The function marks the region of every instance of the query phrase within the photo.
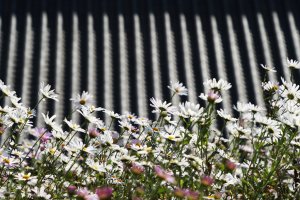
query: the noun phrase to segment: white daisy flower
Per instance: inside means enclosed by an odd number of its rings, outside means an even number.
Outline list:
[[[28,181],[32,179],[36,178],[36,176],[31,176],[31,173],[25,174],[27,173],[20,172],[22,173],[17,173],[19,174],[15,175],[15,179],[18,180],[24,181]]]
[[[279,88],[279,84],[278,82],[276,83],[269,81],[267,82],[263,82],[262,84],[263,90],[271,92],[274,92],[278,90]]]
[[[93,96],[88,93],[89,92],[83,91],[82,95],[76,94],[78,95],[74,98],[69,99],[72,101],[76,108],[80,108],[82,106],[88,106],[92,105],[93,101]]]
[[[102,111],[111,117],[111,118],[120,119],[121,117],[121,115],[117,113],[116,113],[113,111],[106,109],[105,109]]]
[[[159,113],[163,112],[172,113],[177,109],[173,106],[170,106],[173,104],[169,103],[165,102],[167,101],[162,102],[161,100],[156,100],[156,99],[152,97],[150,100],[151,104],[149,105],[155,109],[155,110],[152,111],[152,113]]]
[[[208,89],[216,91],[224,91],[229,89],[233,86],[231,84],[226,81],[222,79],[221,78],[218,82],[215,78],[208,80],[203,83],[203,85],[207,87]]]
[[[10,86],[5,85],[3,81],[1,79],[0,82],[0,89],[5,96],[10,97],[10,98],[15,96],[16,92],[11,90],[10,87]]]
[[[43,98],[54,99],[52,100],[58,101],[58,95],[53,91],[55,90],[51,90],[50,91],[51,87],[48,83],[45,87],[44,81],[43,83],[42,81],[40,91],[42,94]]]
[[[204,109],[202,106],[201,108],[199,104],[195,104],[190,102],[186,102],[184,103],[179,104],[179,110],[178,115],[184,118],[190,118],[194,120],[197,120],[202,116]]]
[[[272,72],[277,72],[274,67],[271,67],[266,65],[260,64],[261,67],[267,71]]]
[[[209,93],[207,94],[201,93],[199,97],[200,98],[211,103],[218,103],[222,102],[222,98],[221,97],[218,93],[213,91],[209,91]]]
[[[299,69],[300,68],[300,64],[299,61],[291,59],[289,60],[287,57],[287,66],[291,68]]]
[[[105,174],[106,170],[103,164],[100,164],[100,162],[95,162],[95,161],[91,159],[87,159],[86,162],[87,165],[92,169],[98,172],[104,172]]]
[[[78,124],[74,123],[71,119],[70,121],[65,118],[64,121],[69,127],[70,128],[74,131],[81,132],[83,132],[84,134],[85,130],[81,128]]]
[[[188,91],[186,87],[181,83],[177,81],[178,82],[173,83],[172,80],[170,86],[167,87],[172,91],[173,91],[173,94],[178,94],[176,95],[182,96],[180,95],[186,96],[188,95]]]
[[[232,117],[230,114],[225,113],[223,109],[219,109],[221,110],[217,110],[217,114],[226,121],[230,121],[233,122],[237,121],[237,119]]]

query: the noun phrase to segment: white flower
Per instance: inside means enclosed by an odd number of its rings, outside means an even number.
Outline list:
[[[36,176],[31,176],[31,173],[25,174],[27,173],[20,172],[22,173],[17,173],[19,174],[15,175],[15,179],[17,180],[28,181],[32,179],[36,179]]]
[[[178,115],[184,118],[191,118],[193,120],[198,120],[202,115],[204,110],[199,104],[195,104],[190,102],[187,102],[179,104],[179,110]]]
[[[113,139],[110,131],[104,131],[104,133],[99,136],[101,137],[98,137],[101,143],[103,144],[107,144],[112,145],[113,143]]]
[[[217,114],[222,118],[227,121],[232,121],[233,122],[237,121],[237,119],[232,117],[232,116],[226,113],[225,113],[223,109],[219,109],[221,110],[217,110]]]
[[[43,83],[42,81],[40,91],[45,99],[46,98],[52,99],[56,101],[58,101],[58,95],[53,91],[55,90],[51,90],[50,91],[51,87],[48,83],[45,87],[44,81]]]
[[[91,95],[87,92],[83,91],[82,95],[79,95],[79,94],[74,98],[69,99],[72,101],[76,108],[80,108],[82,106],[88,106],[92,104],[93,102],[93,96]]]
[[[87,159],[86,162],[87,165],[94,170],[99,172],[103,172],[105,173],[106,171],[105,166],[104,168],[103,164],[98,163],[100,162],[95,162],[95,161],[91,159]]]
[[[104,109],[103,112],[110,116],[112,118],[117,118],[118,119],[122,117],[119,115],[119,114],[107,109]]]
[[[218,92],[211,91],[210,90],[208,94],[201,93],[199,97],[200,98],[211,103],[218,103],[222,102],[222,98],[221,97],[218,93]]]
[[[246,104],[244,103],[237,102],[237,105],[232,107],[237,111],[242,113],[247,112],[254,112],[252,113],[261,112],[265,110],[265,109],[259,106],[255,105],[251,103],[250,102]]]
[[[231,84],[226,81],[222,79],[221,78],[218,82],[214,77],[211,81],[211,79],[204,82],[203,85],[207,87],[208,87],[208,89],[216,91],[224,91],[229,89],[233,86]]]
[[[280,91],[281,97],[282,97],[288,101],[297,101],[297,99],[300,99],[300,96],[299,85],[294,84],[290,83],[285,83],[285,85],[281,85],[280,87]]]
[[[80,111],[79,109],[77,109],[77,113],[78,111],[88,122],[93,124],[97,124],[101,123],[101,120],[96,118],[95,115],[94,117],[91,111],[88,107],[81,107]]]
[[[169,89],[175,93],[173,94],[178,94],[179,96],[182,95],[186,95],[184,96],[188,95],[188,91],[186,87],[185,86],[184,87],[182,83],[178,82],[172,83],[172,80],[170,86],[168,86]]]
[[[173,104],[169,103],[165,102],[167,101],[162,102],[161,100],[156,100],[156,99],[152,97],[150,100],[151,104],[149,105],[155,109],[155,110],[152,111],[152,113],[159,113],[163,112],[172,113],[177,109],[173,106],[170,106]]]
[[[84,134],[85,130],[81,128],[78,124],[74,123],[71,119],[70,121],[65,118],[64,121],[69,127],[70,128],[74,131],[81,132],[83,132]]]
[[[291,68],[299,69],[300,68],[299,61],[291,59],[289,60],[287,57],[287,66]]]
[[[40,197],[44,199],[51,199],[51,195],[46,193],[45,191],[45,187],[43,186],[41,186],[41,188],[36,187],[30,191],[34,192],[36,197]]]
[[[0,82],[0,89],[3,93],[5,96],[10,97],[10,98],[15,96],[16,92],[11,90],[10,87],[10,86],[5,85],[1,79]]]
[[[273,72],[277,72],[274,67],[271,67],[266,65],[260,64],[261,67],[267,71]]]
[[[54,121],[54,120],[56,117],[56,115],[54,115],[50,118],[49,119],[49,114],[48,112],[46,116],[43,112],[42,115],[44,119],[44,121],[47,125],[51,126],[56,123]]]
[[[271,92],[274,92],[278,90],[279,88],[279,84],[278,82],[276,83],[269,81],[267,82],[263,82],[262,84],[263,90]]]
[[[78,137],[74,137],[69,143],[66,147],[65,145],[65,149],[68,151],[74,152],[81,151],[84,147],[85,146],[81,139]]]

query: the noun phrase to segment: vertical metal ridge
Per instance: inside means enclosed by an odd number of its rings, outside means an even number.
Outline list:
[[[231,16],[227,11],[225,16],[229,40],[229,45],[230,45],[229,49],[231,53],[231,57],[233,65],[234,71],[234,75],[237,87],[237,92],[238,98],[237,96],[238,101],[246,103],[248,99],[246,89],[246,85],[245,81],[244,76],[245,75],[242,67],[241,59],[237,43],[236,33],[234,30],[233,25],[233,21]]]
[[[298,61],[300,58],[300,47],[299,30],[297,28],[296,24],[295,19],[291,11],[291,8],[290,1],[284,1],[286,4],[286,8],[287,6],[286,12],[288,20],[289,27],[290,29],[293,42],[295,53]]]
[[[265,107],[262,90],[261,87],[261,82],[258,68],[256,67],[258,66],[255,55],[255,51],[253,41],[252,35],[251,31],[249,27],[248,21],[245,15],[243,14],[241,15],[242,21],[243,32],[245,36],[245,41],[246,47],[248,54],[247,54],[249,62],[253,86],[254,86],[254,90],[256,102],[259,106]]]
[[[120,85],[121,109],[121,113],[123,114],[128,111],[129,113],[130,109],[130,100],[129,96],[130,96],[129,72],[128,59],[128,55],[127,38],[125,30],[125,22],[123,14],[119,11],[118,19],[119,27],[119,45],[120,65],[120,75],[119,73],[120,79]]]
[[[16,64],[16,60],[17,54],[16,56],[18,38],[17,27],[17,20],[15,14],[12,14],[11,17],[11,23],[9,40],[8,57],[7,70],[7,74],[5,83],[8,85],[10,85],[12,89],[15,87],[15,76]],[[9,101],[6,97],[5,101],[5,105],[9,105]]]
[[[257,0],[256,2],[255,0],[255,5],[257,13],[256,12],[256,17],[258,24],[259,31],[261,38],[263,50],[264,57],[266,62],[261,64],[265,64],[268,66],[274,66],[272,56],[270,47],[268,38],[267,33],[265,26],[264,20],[262,15],[258,10]],[[272,81],[277,81],[277,78],[274,72],[268,72],[269,79]]]
[[[2,56],[2,47],[3,49],[2,44],[2,38],[3,40],[2,36],[3,32],[2,34],[2,17],[0,14],[0,62],[1,64]],[[0,68],[1,70],[1,66]]]
[[[103,33],[104,55],[104,64],[103,68],[104,72],[104,104],[106,109],[110,109],[113,110],[113,95],[112,97],[113,85],[112,66],[112,56],[111,35],[109,27],[109,19],[107,13],[103,13],[103,27],[104,35]],[[105,118],[106,123],[109,123],[110,118],[106,117]]]
[[[189,89],[188,92],[188,100],[195,103],[196,101],[197,103],[197,97],[196,93],[195,80],[191,53],[190,38],[188,31],[187,32],[186,18],[182,12],[182,9],[179,14],[180,16],[180,27],[182,35],[183,56],[184,58],[184,67],[185,71],[187,88]],[[179,6],[182,7],[182,5]],[[180,4],[182,3],[181,1]]]
[[[141,31],[140,24],[140,19],[136,11],[135,10],[134,17],[134,26],[135,46],[136,70],[137,92],[138,100],[137,98],[138,106],[138,115],[141,116],[146,117],[148,113],[147,108],[146,92],[145,76],[144,55],[143,44]]]
[[[290,71],[289,71],[287,66],[286,65],[286,58],[288,57],[287,55],[286,42],[284,36],[283,31],[281,28],[279,18],[277,13],[275,10],[274,2],[273,0],[269,0],[269,1],[271,8],[271,14],[275,32],[276,39],[278,44],[278,48],[280,57],[281,64],[283,68],[283,71],[285,79],[289,79],[290,77]]]
[[[15,14],[12,14],[11,17],[11,23],[9,40],[8,53],[7,72],[6,80],[5,83],[6,85],[10,85],[13,90],[14,87],[15,80],[16,56],[18,55],[16,55],[18,36],[17,29],[17,20]],[[0,141],[2,142],[1,143],[8,137],[8,133],[7,131],[0,137],[4,139]],[[10,103],[11,102],[7,99],[9,98],[5,98],[5,104],[3,105],[9,105]]]
[[[163,94],[162,96],[161,80],[160,65],[160,60],[158,44],[158,34],[156,28],[156,22],[155,17],[152,11],[149,13],[150,31],[151,55],[152,66],[153,74],[152,78],[154,86],[154,94],[156,98],[161,99],[162,99]],[[151,0],[149,0],[147,5],[151,5]]]
[[[78,13],[75,11],[73,11],[72,16],[72,24],[73,22],[72,29],[72,61],[71,59],[72,65],[72,75],[71,73],[72,79],[72,83],[71,90],[72,98],[73,98],[78,94],[80,93],[80,78],[81,80],[80,71],[80,34],[78,17]],[[76,113],[75,112],[72,116],[72,120],[75,120],[73,121],[78,122],[79,118],[79,115]]]
[[[42,14],[42,20],[41,39],[40,51],[39,70],[39,85],[40,87],[42,82],[44,82],[46,84],[48,84],[48,80],[49,52],[49,39],[48,20],[47,15],[44,10],[44,12]],[[41,102],[38,106],[38,113],[37,122],[37,126],[42,126],[43,124],[42,115],[40,114],[45,113],[45,112],[47,108],[47,104],[45,102]]]
[[[29,106],[30,105],[31,95],[30,91],[31,91],[32,68],[33,50],[33,40],[34,34],[32,28],[32,18],[30,14],[27,14],[26,17],[25,39],[24,50],[24,63],[23,70],[22,89],[22,102],[25,106]],[[22,141],[26,136],[27,138],[27,134],[21,134],[20,137],[19,141]]]
[[[96,71],[96,40],[95,36],[94,23],[93,18],[91,13],[88,13],[88,35],[87,33],[88,39],[88,50],[87,48],[88,54],[88,85],[87,87],[89,92],[95,97],[97,96],[96,91],[96,78],[97,80]]]
[[[203,30],[202,23],[200,17],[198,8],[196,4],[197,0],[194,0],[193,3],[194,10],[196,31],[197,37],[197,42],[199,51],[200,65],[201,70],[202,74],[202,80],[204,80],[205,81],[210,79],[209,63],[208,58],[207,47],[206,42],[206,38]],[[208,92],[206,88],[204,88],[204,92],[206,93]]]
[[[63,20],[62,13],[59,12],[57,15],[57,28],[56,35],[57,33],[56,48],[56,60],[55,65],[56,69],[55,84],[55,89],[56,91],[59,95],[59,102],[55,102],[55,113],[57,116],[55,121],[61,123],[64,112],[64,108],[65,106],[63,102],[64,102],[65,94],[64,87],[65,83],[64,81],[65,75],[64,77],[65,71],[65,37],[63,27]]]
[[[176,60],[175,46],[174,37],[174,33],[172,32],[171,25],[170,14],[167,12],[166,7],[166,1],[164,0],[164,12],[164,25],[166,37],[166,42],[167,56],[167,60],[168,64],[167,64],[170,80],[170,81],[174,82],[178,81],[177,65]],[[175,97],[172,100],[173,104],[177,105],[179,103],[179,99],[177,96],[173,96]]]
[[[218,30],[218,27],[215,15],[212,14],[212,6],[209,2],[210,17],[211,29],[212,27],[213,41],[216,58],[216,62],[218,73],[219,78],[223,79],[223,80],[227,81],[227,75],[225,67],[224,55],[223,48],[222,40],[220,34]],[[222,97],[224,100],[222,103],[223,106],[226,111],[231,114],[232,112],[232,107],[230,95],[229,96],[228,92],[222,92]]]
[[[23,74],[22,93],[22,103],[27,106],[31,105],[30,104],[31,98],[31,93],[32,73],[32,69],[33,49],[34,43],[33,37],[34,39],[34,33],[32,29],[32,18],[30,14],[27,14],[26,19],[25,41],[24,54],[24,67]]]

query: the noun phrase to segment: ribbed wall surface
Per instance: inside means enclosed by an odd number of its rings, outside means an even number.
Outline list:
[[[88,90],[97,98],[97,105],[119,112],[131,111],[142,116],[150,116],[149,98],[154,97],[167,100],[171,97],[167,87],[170,81],[181,81],[190,89],[188,101],[199,101],[198,95],[204,90],[202,82],[210,78],[222,78],[232,83],[234,87],[224,97],[223,107],[231,112],[232,104],[239,100],[245,102],[249,101],[263,105],[263,99],[260,84],[264,72],[258,65],[262,63],[276,67],[279,73],[270,75],[271,80],[279,80],[281,75],[288,79],[289,73],[285,64],[286,57],[300,60],[300,39],[299,34],[300,24],[299,1],[293,0],[255,0],[251,1],[239,0],[134,0],[130,1],[120,0],[108,0],[104,1],[94,0],[81,1],[59,0],[29,0],[25,1],[9,0],[0,0],[0,78],[16,90],[18,95],[22,97],[24,104],[33,107],[37,101],[39,83],[44,81],[55,87],[60,96],[60,102],[55,105],[52,101],[47,105],[37,108],[41,111],[55,112],[61,119],[71,111],[69,99],[84,90]],[[299,72],[295,80],[300,80]],[[41,123],[38,118],[37,123]]]

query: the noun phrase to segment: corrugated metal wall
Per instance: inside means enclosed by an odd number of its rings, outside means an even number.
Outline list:
[[[286,57],[300,60],[300,39],[299,34],[300,22],[299,1],[295,0],[197,0],[85,0],[26,0],[0,0],[0,78],[16,90],[18,95],[22,97],[24,104],[33,107],[37,101],[39,83],[43,81],[53,85],[60,95],[60,102],[55,104],[51,102],[46,106],[39,106],[39,111],[55,113],[61,118],[71,111],[69,99],[85,89],[96,96],[98,106],[109,108],[121,113],[128,110],[143,116],[150,116],[149,97],[155,97],[168,100],[170,96],[167,86],[170,80],[183,82],[189,89],[188,101],[199,101],[198,96],[203,90],[202,81],[213,77],[225,79],[232,83],[233,87],[228,94],[224,94],[224,108],[231,112],[232,104],[239,100],[264,105],[260,83],[264,73],[258,64],[263,63],[277,68],[279,74],[270,74],[271,80],[279,80],[280,75],[289,78],[289,72],[285,64]],[[295,79],[300,79],[299,72]]]

